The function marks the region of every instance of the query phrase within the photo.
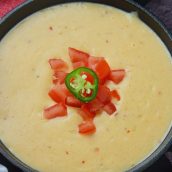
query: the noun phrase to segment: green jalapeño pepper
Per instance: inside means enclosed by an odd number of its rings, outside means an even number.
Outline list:
[[[84,67],[80,67],[78,68],[67,75],[65,79],[65,83],[68,89],[75,97],[81,101],[86,103],[92,100],[96,97],[98,89],[98,78],[95,72],[92,70],[88,68]]]

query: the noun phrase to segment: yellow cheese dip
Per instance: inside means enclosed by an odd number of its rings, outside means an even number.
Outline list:
[[[147,157],[162,141],[171,126],[172,114],[172,66],[169,52],[154,32],[143,23],[136,15],[124,12],[114,8],[102,5],[87,3],[72,3],[57,6],[40,11],[32,15],[20,23],[6,35],[0,44],[0,137],[5,145],[20,159],[25,163],[33,168],[42,172],[122,172],[132,167]],[[95,123],[97,130],[95,134],[87,136],[79,135],[77,125],[82,121],[75,108],[68,108],[68,116],[51,120],[45,120],[43,117],[43,109],[53,103],[48,96],[48,91],[52,85],[51,81],[52,72],[48,63],[48,59],[53,58],[61,58],[71,66],[67,50],[70,46],[84,51],[96,56],[101,56],[105,57],[112,69],[123,68],[127,70],[127,76],[123,82],[119,85],[109,84],[109,87],[118,89],[122,99],[117,105],[119,114],[110,116],[103,112],[95,118]]]

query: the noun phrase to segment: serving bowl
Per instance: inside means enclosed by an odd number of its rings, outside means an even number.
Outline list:
[[[146,10],[136,3],[132,2],[128,0],[87,0],[87,2],[92,2],[104,4],[112,6],[123,10],[128,12],[137,11],[139,18],[151,28],[161,39],[164,43],[171,54],[172,56],[172,38],[170,34],[166,29],[153,15],[146,11]],[[29,0],[22,4],[12,11],[0,21],[0,40],[7,34],[10,29],[23,19],[35,12],[42,9],[55,5],[65,3],[73,2],[77,2],[77,0],[40,0],[32,1],[34,0]],[[172,127],[163,141],[160,145],[151,155],[131,169],[127,171],[129,172],[142,171],[148,167],[154,162],[168,149],[172,142]],[[0,152],[8,159],[13,163],[24,171],[37,171],[30,167],[25,164],[11,153],[9,149],[4,145],[2,141],[0,141]]]

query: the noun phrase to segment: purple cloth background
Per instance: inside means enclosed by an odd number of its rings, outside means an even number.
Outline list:
[[[148,3],[145,7],[154,14],[164,23],[171,33],[172,33],[172,0],[150,0],[150,2],[148,2]]]

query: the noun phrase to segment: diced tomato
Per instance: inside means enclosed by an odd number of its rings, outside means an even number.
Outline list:
[[[80,115],[83,119],[84,120],[88,120],[93,119],[96,115],[96,113],[95,112],[91,112],[89,108],[86,104],[84,104],[80,107],[82,108],[78,111]]]
[[[66,83],[60,84],[61,87],[63,92],[64,92],[66,96],[72,96],[72,95],[68,89],[67,88],[65,84]]]
[[[59,84],[56,85],[50,90],[48,94],[49,94],[49,95],[52,99],[53,100],[56,102],[61,103],[65,103],[65,100],[67,96],[67,92],[64,91],[63,85]]]
[[[87,65],[88,67],[88,62],[89,54],[76,49],[72,48],[69,47],[69,55],[72,62],[72,63],[79,62],[84,62],[86,67]]]
[[[81,76],[85,75],[87,77],[84,79],[92,84],[94,84],[94,78],[90,73],[86,72],[82,72],[81,75]]]
[[[81,107],[82,104],[79,100],[72,96],[68,96],[67,98],[66,96],[66,103],[65,101],[66,105],[74,107]]]
[[[87,67],[85,63],[82,61],[77,61],[79,62],[75,62],[71,65],[73,65],[73,69],[76,69],[80,67]]]
[[[62,71],[55,71],[54,74],[53,83],[55,84],[60,83],[61,84],[65,82],[65,80],[67,73]]]
[[[58,79],[54,78],[52,80],[53,84],[57,84],[58,83]]]
[[[90,102],[86,104],[87,108],[91,111],[89,112],[95,112],[96,113],[101,110],[102,110],[102,109],[104,105],[100,100],[96,98],[97,99],[95,99]]]
[[[111,96],[115,98],[115,99],[119,101],[120,100],[120,96],[117,91],[118,90],[112,90],[111,92]]]
[[[108,78],[110,72],[110,68],[108,64],[105,60],[101,60],[96,64],[95,71],[98,76],[101,82],[102,81],[103,81]]]
[[[91,134],[95,132],[96,130],[96,128],[92,120],[88,120],[90,121],[85,121],[79,125],[79,133],[82,134]]]
[[[111,93],[109,88],[104,85],[99,85],[97,96],[98,99],[104,104],[105,104],[111,101]]]
[[[109,76],[109,80],[111,80],[115,83],[118,84],[124,79],[125,75],[125,70],[124,69],[121,69],[117,70],[113,70],[111,71]]]
[[[94,71],[95,69],[95,67],[98,62],[102,60],[104,60],[104,58],[102,57],[96,57],[90,56],[88,60],[88,64],[89,68],[93,69]]]
[[[117,110],[115,105],[111,102],[107,104],[103,107],[103,110],[109,114],[110,115],[112,115],[115,111],[116,113],[116,109]]]
[[[49,59],[49,63],[53,71],[54,70],[59,71],[63,69],[66,69],[67,68],[67,64],[61,59]]]
[[[53,119],[51,118],[66,116],[67,114],[67,109],[65,105],[61,104],[56,104],[54,105],[49,107],[45,109],[44,110],[44,114],[43,114],[46,119]]]

